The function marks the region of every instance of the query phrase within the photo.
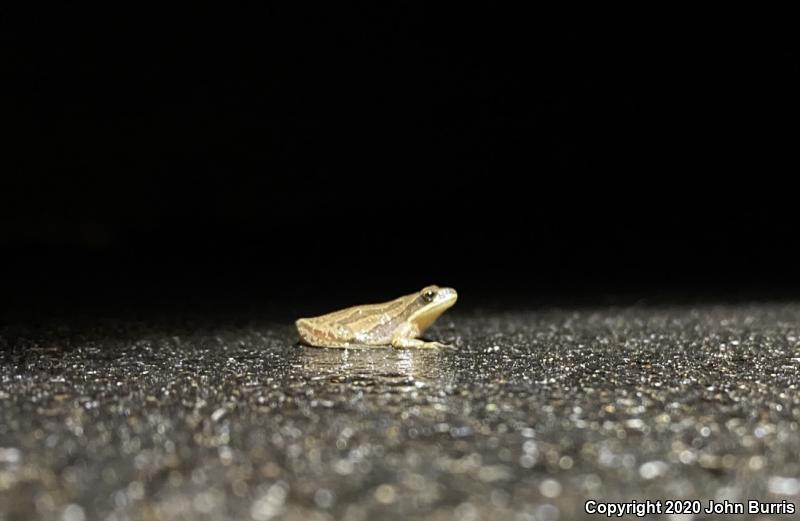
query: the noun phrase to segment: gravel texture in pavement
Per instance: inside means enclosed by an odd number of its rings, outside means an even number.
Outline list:
[[[800,504],[800,305],[779,302],[723,305],[536,309],[512,311],[453,309],[442,317],[427,336],[456,345],[456,350],[318,349],[298,346],[292,323],[258,319],[190,318],[66,320],[0,327],[0,520],[49,519],[69,521],[143,519],[351,520],[396,519],[451,520],[542,520],[604,518],[585,514],[585,503],[680,499],[746,502],[750,499],[779,504],[772,513],[746,514],[741,518],[792,519],[779,505]],[[719,519],[703,514],[650,517],[667,519]]]

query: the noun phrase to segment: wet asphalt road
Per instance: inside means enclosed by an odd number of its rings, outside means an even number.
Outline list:
[[[800,505],[800,305],[776,304],[689,307],[550,309],[512,312],[453,310],[441,318],[428,337],[456,344],[457,351],[327,350],[297,347],[291,325],[260,320],[192,319],[61,321],[0,328],[0,519],[116,520],[131,519],[320,519],[541,520],[603,518],[584,514],[584,502],[676,499],[788,502]],[[677,520],[721,518],[700,514],[650,517]],[[741,518],[796,519],[800,516],[772,514]]]

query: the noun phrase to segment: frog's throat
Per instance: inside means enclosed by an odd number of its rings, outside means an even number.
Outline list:
[[[430,327],[439,316],[455,304],[457,298],[454,296],[432,306],[428,306],[413,314],[409,319],[409,321],[414,323],[417,327],[421,335],[425,330]]]

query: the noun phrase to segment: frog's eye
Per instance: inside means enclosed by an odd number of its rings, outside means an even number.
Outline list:
[[[432,290],[428,290],[424,292],[422,296],[425,301],[428,302],[432,302],[436,295],[436,292]]]

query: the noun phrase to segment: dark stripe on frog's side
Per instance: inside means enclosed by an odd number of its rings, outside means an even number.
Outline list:
[[[375,322],[374,327],[383,327],[392,324],[397,325],[401,322],[403,322],[415,311],[421,307],[417,299],[414,299],[410,304],[406,305],[403,309],[398,311],[394,309],[403,304],[403,299],[398,299],[398,301],[392,306],[393,316],[391,320],[382,325],[379,325],[378,320],[383,313],[387,313],[389,311],[380,309],[373,312],[371,311],[369,315],[361,318],[366,322],[373,321]],[[348,324],[358,323],[358,320],[354,320]],[[354,328],[359,330],[364,328]]]
[[[378,325],[372,330],[372,334],[376,337],[383,339],[384,342],[389,343],[391,340],[395,331],[402,323],[406,322],[411,314],[422,307],[427,303],[421,298],[417,298],[404,308],[402,312],[398,314],[391,320],[384,324]]]
[[[305,320],[313,321],[317,324],[322,324],[326,325],[337,324],[346,325],[355,321],[369,317],[385,311],[385,309],[399,306],[403,299],[402,297],[389,302],[371,305],[356,306],[313,317],[310,317]]]
[[[344,325],[348,325],[357,321],[376,317],[381,314],[390,312],[402,305],[402,298],[400,298],[385,304],[377,304],[374,309],[369,308],[367,312],[364,311],[364,306],[354,310],[346,317],[335,322]]]

